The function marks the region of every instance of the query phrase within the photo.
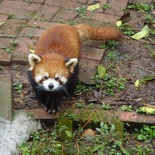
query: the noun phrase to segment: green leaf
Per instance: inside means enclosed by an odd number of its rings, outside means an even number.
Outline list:
[[[122,152],[126,155],[130,155],[130,154],[127,150],[123,149]]]
[[[99,77],[103,79],[106,75],[106,71],[105,67],[101,66],[103,65],[98,65],[98,71],[97,69]]]
[[[149,32],[150,30],[148,26],[149,25],[145,25],[140,32],[137,33],[132,36],[131,38],[138,40],[139,40],[145,37],[149,36]]]
[[[116,26],[118,27],[122,26],[122,21],[120,20],[116,22]]]
[[[145,106],[144,106],[140,108],[141,110],[142,111],[148,114],[154,114],[155,113],[155,109],[151,107]]]
[[[146,83],[149,81],[155,80],[155,75],[147,75],[149,76],[145,76],[141,81],[141,82]]]
[[[72,138],[72,133],[68,130],[65,131],[65,132],[68,138]]]
[[[141,141],[146,140],[146,136],[141,134],[139,135],[138,135],[137,139],[139,140],[143,140]]]

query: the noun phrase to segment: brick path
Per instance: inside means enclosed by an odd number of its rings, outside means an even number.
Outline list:
[[[0,3],[0,65],[6,65],[10,67],[13,64],[28,64],[27,56],[30,52],[29,48],[31,47],[34,48],[36,41],[37,43],[38,38],[46,28],[56,23],[70,23],[68,24],[81,23],[90,24],[94,26],[103,26],[108,24],[113,25],[120,19],[123,14],[123,9],[127,7],[128,0],[123,0],[119,1],[111,0],[110,3],[111,8],[103,13],[101,8],[94,12],[88,11],[86,13],[86,18],[81,18],[76,10],[77,7],[87,6],[87,4],[91,1],[87,0],[1,0]],[[102,58],[105,50],[94,47],[90,47],[87,41],[82,48],[82,57],[80,63],[80,79],[87,82],[90,79],[88,78],[94,75],[96,71],[96,66]],[[13,98],[12,97],[12,91],[10,91],[12,86],[12,80],[10,80],[11,75],[10,71],[6,72],[4,75],[0,74],[0,114],[2,110],[3,112],[3,117],[7,119],[11,120],[12,112],[11,108]],[[100,0],[102,6],[104,4],[108,1],[104,0]],[[8,111],[3,111],[8,106]],[[4,76],[8,75],[4,79]],[[17,40],[19,42],[16,44]]]

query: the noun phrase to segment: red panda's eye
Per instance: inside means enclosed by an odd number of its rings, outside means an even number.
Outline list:
[[[59,77],[55,77],[55,80],[58,81],[59,79]]]
[[[50,77],[45,76],[44,75],[44,79],[46,80]]]

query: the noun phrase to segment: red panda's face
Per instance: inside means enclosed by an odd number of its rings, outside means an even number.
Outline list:
[[[34,54],[30,54],[29,56],[29,60],[31,67],[30,69],[33,71],[35,81],[38,83],[41,88],[42,89],[48,91],[58,91],[62,90],[64,86],[67,82],[70,75],[73,71],[75,66],[77,63],[78,62],[76,58],[70,59],[69,61],[65,62],[65,60],[61,57],[55,56],[57,57],[51,56],[45,56],[41,58]]]

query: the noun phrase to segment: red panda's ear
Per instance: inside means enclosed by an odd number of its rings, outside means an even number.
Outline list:
[[[38,55],[34,54],[29,54],[28,57],[29,63],[31,67],[30,66],[29,70],[33,70],[34,67],[36,63],[40,62],[41,60],[41,59]]]
[[[76,58],[71,58],[73,59],[69,59],[65,64],[69,69],[72,74],[74,72],[74,68],[77,64],[78,63],[78,59]]]

